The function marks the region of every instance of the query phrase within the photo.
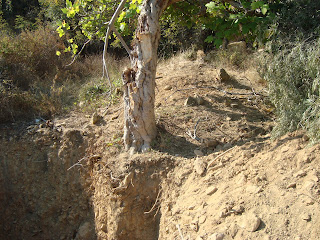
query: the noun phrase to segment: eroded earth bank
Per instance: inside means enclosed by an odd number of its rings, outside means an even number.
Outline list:
[[[270,134],[274,120],[268,103],[264,85],[253,72],[243,72],[227,69],[230,79],[221,79],[221,68],[198,61],[176,59],[159,66],[156,107],[158,136],[150,153],[131,155],[123,151],[121,139],[123,115],[121,103],[106,109],[97,110],[102,119],[93,124],[91,116],[78,112],[46,122],[0,126],[0,239],[106,239],[111,240],[200,239],[319,239],[320,233],[319,190],[320,164],[320,145],[311,145],[304,132],[296,132],[271,141]],[[193,138],[195,129],[198,138]]]

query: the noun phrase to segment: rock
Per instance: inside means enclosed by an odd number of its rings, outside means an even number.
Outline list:
[[[197,103],[195,99],[195,98],[189,96],[185,101],[184,105],[187,106],[193,106],[197,105]]]
[[[302,141],[305,142],[309,141],[310,138],[305,134],[302,136]]]
[[[231,117],[227,117],[226,120],[227,121],[231,121],[232,120]]]
[[[212,186],[210,187],[206,190],[206,194],[209,195],[211,195],[215,193],[218,189],[217,187]]]
[[[222,233],[215,233],[213,234],[208,237],[208,240],[223,240],[225,235]]]
[[[218,140],[214,139],[204,139],[203,145],[208,148],[209,148],[213,149],[217,147],[220,143]]]
[[[249,193],[256,194],[262,192],[263,190],[261,186],[253,185],[249,185],[246,187],[246,191]]]
[[[164,91],[165,89],[167,91],[172,89],[172,86],[171,85],[167,85],[164,87]]]
[[[78,230],[78,232],[75,239],[78,240],[86,240],[93,239],[94,235],[94,229],[91,223],[90,222],[86,222],[80,226]]]
[[[295,174],[296,179],[297,178],[298,178],[306,176],[307,174],[305,171],[301,170],[299,171]]]
[[[221,68],[220,70],[219,77],[220,81],[223,82],[227,82],[231,80],[231,78],[228,73],[227,73],[225,69]]]
[[[204,156],[203,152],[200,150],[196,150],[198,149],[194,150],[194,154],[197,156]]]
[[[307,222],[311,221],[311,215],[306,213],[301,216],[303,220],[307,221]]]
[[[200,95],[195,95],[194,98],[198,106],[199,105],[204,105],[205,102],[203,97],[199,96]]]
[[[100,116],[96,111],[92,116],[92,124],[98,124],[103,118],[104,117]]]
[[[244,228],[245,229],[250,232],[252,232],[256,231],[259,227],[261,222],[261,219],[255,215],[253,214],[249,214],[242,217],[242,221],[240,223],[240,227]]]
[[[201,159],[197,157],[194,163],[194,168],[197,174],[201,176],[203,176],[206,170],[206,163]]]
[[[194,205],[190,205],[188,208],[188,210],[194,210],[195,206]]]
[[[288,185],[287,188],[287,189],[292,188],[296,188],[296,183],[292,183]]]

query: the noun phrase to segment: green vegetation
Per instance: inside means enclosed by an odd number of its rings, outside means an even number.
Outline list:
[[[264,62],[262,71],[264,78],[269,82],[270,98],[276,108],[277,120],[277,124],[273,132],[275,137],[281,136],[285,133],[296,130],[301,127],[307,129],[313,140],[320,139],[320,127],[319,123],[320,117],[319,101],[320,85],[320,39],[309,42],[297,42],[293,44],[289,48],[281,50],[272,55],[267,57]],[[286,45],[283,42],[283,47]]]

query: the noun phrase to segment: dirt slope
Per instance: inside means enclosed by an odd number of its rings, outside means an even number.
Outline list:
[[[145,154],[130,154],[123,151],[121,139],[123,115],[121,104],[97,111],[103,118],[96,124],[92,124],[92,118],[76,112],[67,117],[56,119],[48,124],[24,126],[22,131],[7,129],[1,132],[0,197],[2,226],[0,236],[4,239],[102,239],[114,240],[195,239],[320,239],[319,184],[320,145],[308,146],[308,139],[303,132],[292,133],[274,141],[270,141],[270,132],[274,123],[274,118],[268,101],[266,89],[255,70],[240,71],[224,66],[229,78],[220,72],[221,66],[205,63],[200,59],[191,62],[180,56],[159,64],[157,76],[156,114],[157,118],[158,136],[153,145],[153,150]]]

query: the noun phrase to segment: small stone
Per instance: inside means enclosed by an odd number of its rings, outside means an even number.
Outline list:
[[[206,170],[206,164],[202,159],[197,157],[194,163],[194,168],[195,170],[198,175],[203,176]]]
[[[96,111],[92,116],[92,124],[97,124],[102,120],[102,116],[100,116]]]
[[[303,214],[302,217],[302,219],[308,222],[311,221],[311,215],[309,214]]]
[[[227,73],[225,69],[221,68],[220,70],[219,77],[221,82],[227,82],[231,80],[231,78],[228,73]]]
[[[188,210],[194,210],[195,206],[193,205],[192,205],[188,207]]]
[[[210,187],[206,190],[206,194],[209,195],[211,195],[215,193],[218,189],[217,187],[212,186]]]
[[[250,186],[247,186],[246,191],[250,193],[256,194],[261,192],[263,191],[261,186],[252,185],[248,185]]]
[[[164,88],[164,90],[168,90],[167,91],[172,89],[172,86],[170,85],[166,85]]]
[[[295,175],[295,177],[299,178],[302,177],[306,176],[307,174],[305,171],[302,170],[298,171]]]
[[[251,214],[243,216],[241,223],[240,221],[240,226],[248,231],[252,232],[256,231],[259,227],[261,222],[261,219],[255,215],[254,214]]]
[[[227,121],[231,121],[232,120],[231,117],[227,117],[226,120]]]
[[[296,183],[292,183],[288,185],[287,188],[287,189],[292,188],[296,188]]]
[[[197,103],[195,99],[194,98],[189,96],[185,101],[184,105],[187,106],[193,106],[197,105]]]
[[[194,98],[198,106],[199,105],[203,105],[205,103],[204,98],[198,95],[194,95],[196,96]]]
[[[200,150],[196,150],[198,149],[194,150],[194,154],[197,156],[204,156],[203,152]]]
[[[203,143],[205,147],[214,149],[215,148],[221,143],[217,140],[215,139],[205,139]]]
[[[309,141],[310,138],[306,135],[306,134],[302,136],[302,140],[305,142]]]
[[[222,233],[215,233],[213,234],[208,237],[208,240],[223,240],[225,235]]]

